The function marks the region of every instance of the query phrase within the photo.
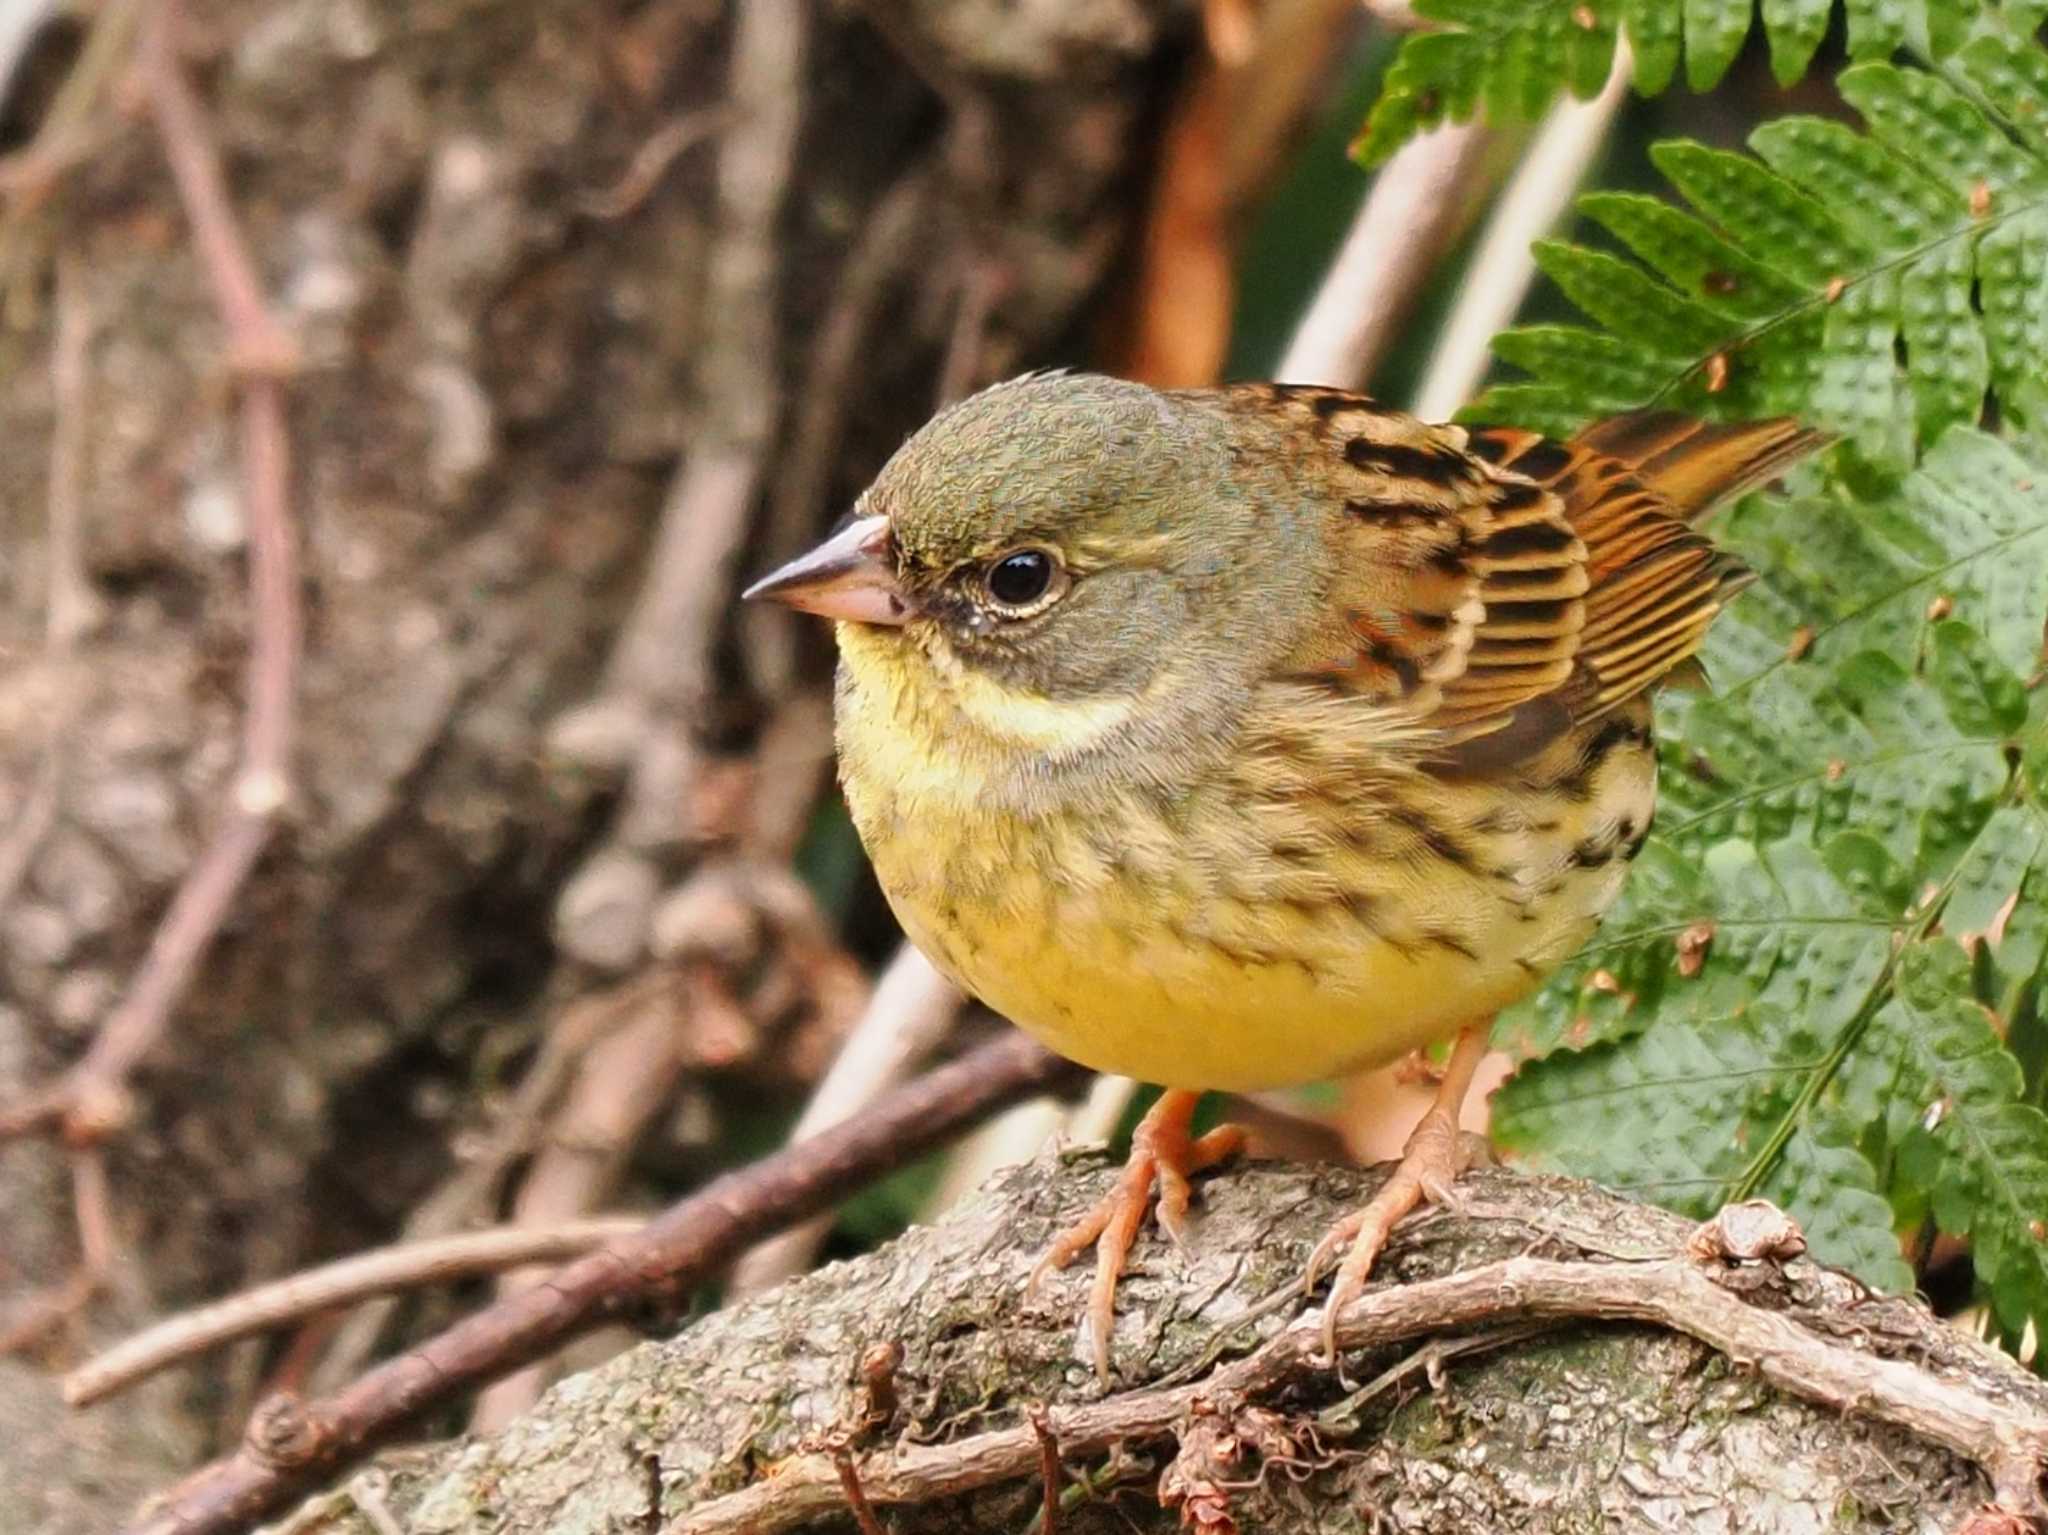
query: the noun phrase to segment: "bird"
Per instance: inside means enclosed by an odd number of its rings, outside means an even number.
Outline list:
[[[1306,1264],[1305,1288],[1342,1252],[1322,1313],[1324,1355],[1334,1360],[1336,1317],[1362,1290],[1395,1222],[1424,1202],[1445,1202],[1465,1159],[1457,1122],[1496,1013],[1538,988],[1592,934],[1652,829],[1657,770],[1650,695],[1662,684],[1702,684],[1697,653],[1711,622],[1753,573],[1697,527],[1709,509],[1778,475],[1823,439],[1789,418],[1722,426],[1659,410],[1615,416],[1560,442],[1526,430],[1429,424],[1356,391],[1286,383],[1168,391],[1094,373],[1038,372],[994,385],[941,411],[894,452],[837,531],[745,592],[836,621],[835,728],[842,793],[884,893],[907,937],[959,986],[1063,1056],[1162,1087],[1110,1192],[1052,1245],[1033,1280],[1095,1248],[1096,1268],[1081,1328],[1106,1387],[1117,1283],[1147,1212],[1182,1245],[1194,1176],[1245,1146],[1237,1125],[1192,1131],[1200,1096],[1298,1085],[1355,1072],[1451,1042],[1433,1103],[1371,1201],[1335,1225]]]

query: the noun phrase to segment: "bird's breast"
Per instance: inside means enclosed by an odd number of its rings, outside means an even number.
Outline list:
[[[1350,751],[1320,726],[1311,742],[1280,728],[1252,730],[1208,771],[1176,782],[1106,781],[1094,793],[1027,810],[988,790],[989,765],[916,728],[915,712],[864,681],[840,699],[842,774],[849,805],[883,887],[908,936],[963,987],[1059,1052],[1090,1066],[1176,1087],[1248,1090],[1313,1081],[1394,1059],[1518,1000],[1584,941],[1618,889],[1625,862],[1648,825],[1655,764],[1643,729],[1585,770],[1566,752],[1551,782],[1446,781],[1393,762],[1362,740]]]

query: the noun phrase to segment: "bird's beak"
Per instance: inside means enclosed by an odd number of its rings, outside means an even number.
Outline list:
[[[743,600],[772,599],[795,609],[835,619],[882,625],[903,625],[913,614],[913,607],[896,576],[891,548],[891,527],[886,515],[860,516],[808,552],[761,579],[743,592]]]

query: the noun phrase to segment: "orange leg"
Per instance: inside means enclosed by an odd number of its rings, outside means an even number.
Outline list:
[[[1190,1135],[1191,1118],[1202,1094],[1186,1090],[1166,1090],[1143,1119],[1134,1134],[1131,1154],[1116,1185],[1088,1214],[1056,1239],[1033,1273],[1029,1285],[1034,1288],[1049,1270],[1065,1267],[1092,1245],[1096,1251],[1096,1271],[1084,1324],[1090,1330],[1097,1377],[1108,1386],[1115,1288],[1157,1184],[1157,1222],[1177,1246],[1185,1248],[1185,1217],[1191,1197],[1190,1176],[1234,1154],[1246,1144],[1245,1128],[1233,1124],[1221,1125],[1196,1138]]]
[[[1434,1103],[1408,1139],[1400,1163],[1367,1205],[1335,1224],[1310,1255],[1303,1288],[1312,1288],[1333,1254],[1348,1242],[1349,1250],[1337,1272],[1323,1313],[1324,1353],[1334,1365],[1336,1320],[1343,1309],[1360,1293],[1395,1223],[1425,1200],[1444,1204],[1452,1182],[1461,1170],[1459,1115],[1475,1072],[1487,1048],[1489,1026],[1469,1025],[1458,1037],[1439,1084]]]

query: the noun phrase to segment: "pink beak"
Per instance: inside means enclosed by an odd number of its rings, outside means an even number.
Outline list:
[[[913,615],[912,605],[897,580],[892,556],[890,523],[884,515],[859,517],[816,547],[751,585],[742,595],[743,600],[770,599],[799,610],[834,619],[880,625],[904,625]]]

